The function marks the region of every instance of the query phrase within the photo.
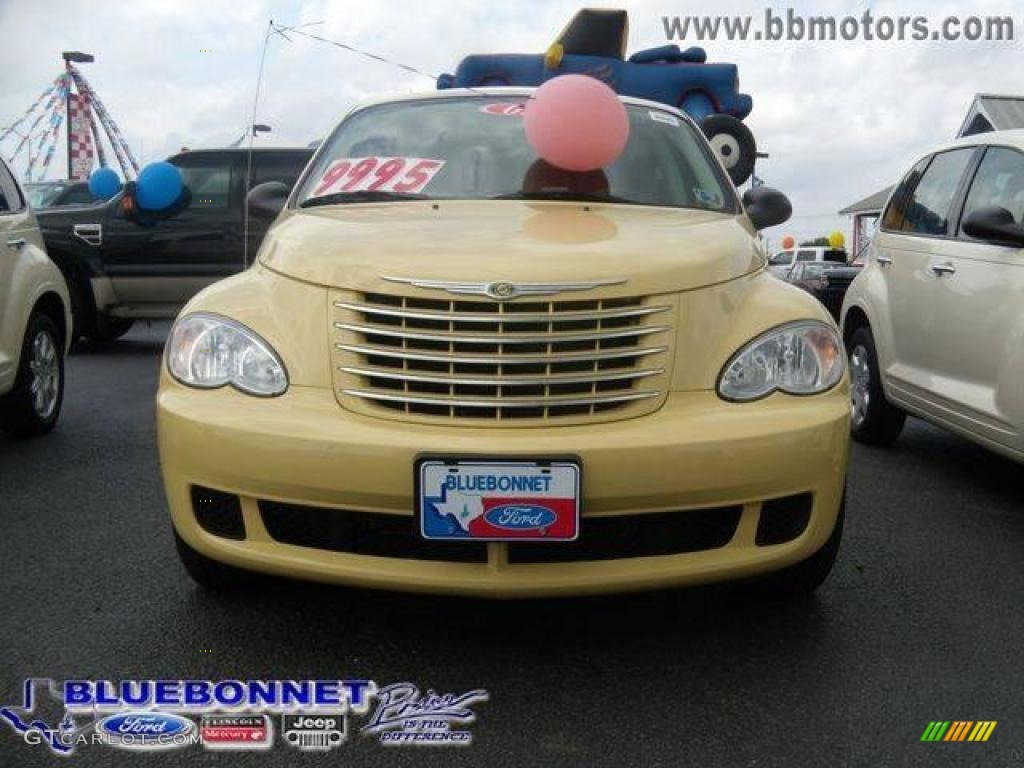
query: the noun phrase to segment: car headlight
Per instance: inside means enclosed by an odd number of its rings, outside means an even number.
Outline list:
[[[245,393],[258,396],[276,396],[285,392],[288,385],[287,373],[281,361],[271,346],[254,332],[238,322],[214,314],[196,313],[180,318],[173,327],[167,345],[166,361],[169,372],[177,381],[188,386],[205,389],[214,389],[229,385]]]
[[[718,384],[718,391],[721,397],[734,401],[747,401],[764,397],[776,391],[794,395],[808,395],[823,392],[835,386],[840,380],[845,370],[845,357],[839,337],[831,326],[815,321],[802,321],[784,325],[767,332],[749,342],[734,355],[723,369]]]

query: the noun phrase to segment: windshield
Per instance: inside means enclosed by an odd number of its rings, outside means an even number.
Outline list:
[[[627,105],[631,133],[624,153],[604,170],[580,173],[559,170],[541,161],[527,142],[522,119],[525,97],[499,97],[483,95],[392,103],[361,110],[345,120],[331,136],[306,177],[296,199],[301,206],[403,199],[560,199],[701,209],[729,213],[738,212],[733,188],[715,162],[703,138],[690,123],[660,109]]]

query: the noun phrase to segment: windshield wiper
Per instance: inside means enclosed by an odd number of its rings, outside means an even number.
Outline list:
[[[636,201],[611,195],[575,192],[559,190],[529,192],[523,191],[493,196],[488,199],[495,200],[549,200],[609,203],[639,205],[643,204]]]
[[[396,201],[419,200],[428,199],[426,195],[382,190],[359,190],[348,192],[338,192],[316,197],[309,198],[300,204],[301,208],[357,202],[377,202]]]

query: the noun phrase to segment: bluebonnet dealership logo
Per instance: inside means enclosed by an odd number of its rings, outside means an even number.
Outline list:
[[[67,756],[80,746],[98,743],[129,748],[150,749],[196,743],[201,739],[187,715],[213,712],[244,713],[281,713],[330,711],[365,713],[377,686],[366,680],[222,680],[127,680],[114,683],[109,681],[69,680],[59,684],[49,679],[29,679],[24,682],[22,704],[0,707],[0,721],[5,722],[29,744],[46,744],[55,754]]]
[[[387,745],[467,746],[473,739],[466,727],[477,720],[473,706],[490,698],[486,690],[476,689],[460,694],[425,691],[406,681],[381,688],[370,680],[129,680],[117,681],[68,680],[59,683],[47,678],[25,679],[21,704],[0,707],[0,719],[29,745],[44,745],[59,756],[71,756],[79,746],[99,744],[122,749],[157,750],[201,744],[208,749],[242,750],[271,747],[274,738],[269,715],[282,715],[282,742],[305,751],[335,749],[347,740],[346,715],[370,715],[361,732]]]
[[[489,699],[487,690],[478,689],[457,695],[452,693],[438,694],[431,689],[423,696],[413,683],[404,682],[390,685],[377,691],[377,708],[367,724],[362,729],[365,734],[377,735],[381,744],[468,745],[472,740],[472,733],[463,729],[452,729],[453,724],[463,726],[473,723],[477,717],[469,705]]]

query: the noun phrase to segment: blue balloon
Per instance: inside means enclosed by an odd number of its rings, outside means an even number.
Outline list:
[[[184,188],[184,181],[181,171],[175,166],[165,161],[160,161],[148,165],[140,172],[136,182],[136,200],[139,208],[143,210],[158,211],[168,208],[178,200]]]
[[[122,186],[120,178],[114,170],[108,167],[99,167],[90,176],[88,182],[88,188],[90,192],[95,199],[105,200],[109,199],[118,193]]]

